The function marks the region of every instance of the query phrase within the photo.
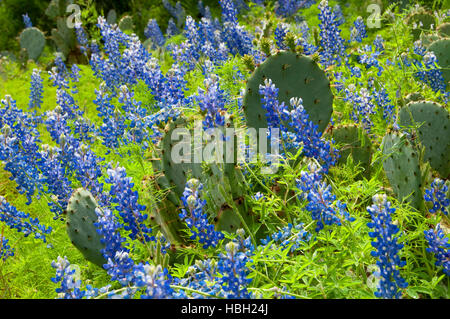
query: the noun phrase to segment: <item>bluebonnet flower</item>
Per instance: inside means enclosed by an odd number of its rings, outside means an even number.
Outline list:
[[[280,131],[284,140],[286,149],[298,149],[301,145],[304,156],[315,158],[320,161],[325,171],[328,171],[329,167],[335,164],[337,157],[337,150],[333,148],[330,142],[322,138],[322,134],[317,131],[317,125],[310,121],[307,113],[302,104],[302,99],[298,98],[292,98],[290,102],[293,110],[289,111],[288,107],[283,103],[278,103],[278,90],[270,79],[266,79],[264,85],[260,85],[259,92],[262,96],[261,100],[263,108],[267,111],[266,116],[269,129],[278,128]]]
[[[322,64],[326,67],[330,66],[336,63],[341,64],[342,58],[346,57],[344,40],[341,36],[338,27],[339,23],[338,21],[338,17],[333,13],[326,0],[322,0],[319,5],[320,12],[319,14],[319,18],[321,22],[319,26],[320,28],[320,36],[321,38],[320,43],[323,50],[321,53],[321,60]]]
[[[423,57],[426,53],[426,47],[423,45],[421,40],[418,40],[414,42],[414,47],[413,51],[414,53]]]
[[[378,69],[378,71],[377,75],[380,76],[384,70],[384,68],[383,68],[378,60],[379,56],[381,53],[377,51],[373,51],[373,50],[372,46],[368,45],[364,45],[362,49],[361,48],[357,49],[359,54],[358,59],[360,63],[365,65],[367,70],[368,69],[373,66],[374,67]]]
[[[226,244],[225,249],[226,253],[221,253],[218,260],[217,269],[221,276],[218,281],[222,286],[225,293],[225,298],[230,299],[249,299],[252,295],[247,291],[246,286],[253,280],[248,278],[248,269],[245,264],[250,261],[248,255],[244,252],[240,251],[240,245],[233,241]]]
[[[303,223],[299,223],[294,226],[290,222],[287,226],[277,232],[273,233],[272,235],[267,237],[266,239],[262,239],[261,242],[264,245],[266,245],[272,241],[279,244],[282,249],[290,248],[291,253],[295,251],[305,242],[310,240],[311,236],[308,232],[303,229]]]
[[[400,275],[399,268],[403,267],[407,262],[400,260],[399,253],[404,244],[398,244],[398,238],[394,236],[401,230],[392,221],[392,215],[395,211],[395,208],[391,207],[391,203],[386,200],[386,195],[374,195],[373,200],[374,204],[366,209],[370,214],[372,221],[366,225],[374,231],[368,233],[370,237],[377,240],[372,242],[372,246],[376,249],[370,253],[374,257],[378,258],[377,263],[379,270],[376,275],[380,277],[379,285],[375,294],[376,297],[387,299],[396,299],[401,297],[401,289],[405,288],[409,285]]]
[[[351,30],[351,41],[355,41],[361,43],[363,39],[368,37],[365,25],[363,20],[362,17],[358,16],[354,23],[354,27]]]
[[[70,263],[67,259],[67,257],[62,258],[58,255],[57,262],[53,261],[51,265],[56,271],[55,277],[51,278],[52,282],[57,283],[61,283],[60,288],[57,288],[56,291],[63,299],[79,299],[83,298],[85,294],[81,289],[81,280],[75,278],[76,269],[73,266],[72,268]]]
[[[164,45],[165,41],[165,39],[156,20],[157,19],[150,19],[144,31],[144,34],[147,39],[149,38],[151,39],[153,44],[153,48],[160,47]]]
[[[239,23],[237,17],[238,13],[232,0],[220,0],[220,5],[222,9],[223,34],[223,38],[227,45],[231,53],[235,55],[239,53],[242,57],[246,54],[250,54],[252,50],[252,41],[253,39],[250,33],[247,32]]]
[[[2,107],[0,107],[0,160],[4,162],[4,169],[12,174],[10,178],[18,184],[17,188],[21,194],[26,194],[27,198],[27,204],[31,204],[31,198],[41,186],[39,182],[40,174],[37,166],[40,161],[39,148],[39,133],[36,128],[39,121],[30,113],[23,112],[17,108],[15,100],[12,100],[11,96],[7,95],[5,99],[1,100]]]
[[[439,267],[439,266],[443,266],[443,272],[448,276],[450,276],[450,253],[449,249],[450,247],[449,238],[445,234],[441,228],[439,223],[434,230],[432,229],[424,232],[426,240],[428,241],[429,247],[426,248],[427,252],[434,254],[436,260],[435,265]]]
[[[285,23],[281,23],[279,24],[278,24],[275,30],[275,38],[277,47],[282,50],[286,50],[287,48],[286,44],[284,43],[285,39],[286,36],[289,31],[289,25]]]
[[[166,32],[166,37],[169,38],[176,35],[180,33],[180,32],[172,18],[170,20],[169,18],[168,26]]]
[[[191,230],[192,234],[191,239],[196,239],[198,236],[199,243],[203,244],[203,248],[206,249],[209,247],[216,247],[220,240],[224,238],[223,232],[214,231],[214,226],[209,223],[207,216],[203,211],[206,201],[201,199],[200,197],[203,186],[197,179],[190,179],[187,183],[181,199],[183,203],[184,207],[179,215],[180,219],[185,220],[186,223]]]
[[[335,224],[341,226],[343,218],[351,222],[355,220],[354,218],[350,216],[346,209],[346,204],[336,201],[336,196],[331,193],[331,186],[326,184],[326,182],[322,181],[322,171],[314,166],[310,166],[311,173],[304,171],[301,172],[301,177],[297,184],[302,193],[301,195],[307,202],[305,209],[311,213],[312,219],[316,221],[316,227],[315,231],[318,232],[325,227],[323,225],[331,225]]]
[[[336,4],[333,8],[333,12],[336,18],[336,20],[335,20],[338,26],[343,24],[345,22],[345,18],[343,14],[342,10],[339,4]]]
[[[442,72],[436,65],[438,62],[434,52],[427,52],[423,57],[423,61],[419,61],[415,60],[413,62],[420,71],[415,72],[414,76],[430,86],[434,92],[439,92],[446,93],[446,84]]]
[[[252,196],[253,199],[257,201],[259,201],[261,199],[265,199],[264,193],[263,195],[261,192],[257,192],[256,194]]]
[[[206,112],[205,119],[203,122],[204,130],[218,126],[225,126],[225,118],[224,113],[226,110],[225,105],[226,101],[224,95],[224,91],[220,89],[219,84],[219,79],[217,75],[211,73],[210,77],[204,80],[205,89],[199,88],[198,93],[197,99],[200,108],[202,112]]]
[[[32,109],[40,109],[43,99],[42,92],[43,94],[43,80],[40,75],[40,70],[38,69],[33,69],[33,71],[31,77],[31,84],[30,95],[29,108]]]
[[[426,189],[424,197],[425,201],[431,202],[433,206],[429,211],[431,213],[435,213],[441,211],[443,214],[448,215],[448,210],[446,209],[450,204],[450,200],[446,194],[448,191],[448,187],[443,180],[439,179],[440,178],[435,178],[431,185],[430,189]]]
[[[395,121],[396,117],[394,113],[395,109],[395,107],[392,103],[388,95],[387,90],[383,87],[382,87],[378,90],[374,88],[373,88],[372,92],[373,96],[379,107],[382,111],[383,117],[383,119],[385,119],[387,123],[391,123]]]
[[[283,17],[288,17],[293,15],[301,8],[307,8],[314,4],[315,4],[316,0],[278,0],[277,2],[277,6],[275,10],[276,14]]]
[[[75,27],[75,31],[78,43],[80,44],[80,49],[83,54],[87,55],[87,50],[89,46],[87,36],[80,22],[76,22],[74,26]]]
[[[143,223],[148,218],[147,214],[142,214],[146,207],[138,203],[139,196],[137,191],[131,190],[134,186],[131,177],[127,177],[125,169],[121,167],[107,169],[107,177],[104,182],[111,184],[111,188],[109,192],[111,205],[112,203],[118,211],[125,224],[125,230],[131,231],[130,238],[135,239],[140,237],[146,241],[150,241],[152,238],[148,235],[153,231]]]
[[[28,15],[27,13],[22,15],[24,26],[25,24],[25,28],[29,28],[33,27],[31,20]]]
[[[173,17],[177,19],[177,23],[178,25],[182,25],[185,19],[185,11],[180,2],[178,0],[174,8],[170,3],[169,0],[164,0],[162,1],[163,5]]]
[[[384,52],[384,40],[382,36],[378,34],[374,40],[373,43],[374,46],[376,51],[381,53]]]
[[[2,236],[0,236],[0,260],[6,261],[5,260],[9,257],[15,256],[14,255],[14,247],[12,250],[9,244],[7,243],[10,241]]]
[[[362,87],[359,92],[356,91],[356,87],[354,84],[350,84],[345,90],[345,94],[344,101],[352,103],[353,107],[352,116],[353,120],[357,123],[362,122],[362,127],[369,133],[372,127],[373,127],[373,123],[370,117],[371,114],[375,114],[375,107],[372,101],[372,97],[369,92],[367,88]]]
[[[26,238],[31,234],[34,234],[34,237],[43,241],[46,242],[46,235],[50,234],[52,230],[51,226],[47,226],[40,224],[38,218],[33,218],[28,214],[17,210],[17,208],[9,204],[4,197],[0,196],[0,221],[4,222],[10,229],[15,229],[19,232],[23,233]]]

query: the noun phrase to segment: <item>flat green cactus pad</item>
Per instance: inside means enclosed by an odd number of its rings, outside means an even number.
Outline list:
[[[437,29],[438,32],[440,36],[445,37],[450,37],[450,23],[442,23]]]
[[[126,16],[122,17],[118,24],[121,31],[132,31],[134,27],[132,17],[130,16]]]
[[[425,160],[429,161],[430,165],[445,179],[450,177],[450,116],[448,111],[437,103],[425,101],[413,102],[409,104],[404,108],[400,110],[399,117],[399,124],[406,127],[409,126],[420,125],[418,132],[418,137],[420,141],[425,148]]]
[[[290,100],[293,96],[302,98],[305,109],[309,115],[309,119],[318,126],[318,131],[323,132],[329,123],[333,109],[333,96],[330,87],[330,83],[324,71],[309,57],[298,55],[292,52],[280,52],[270,57],[255,70],[248,81],[244,98],[244,110],[248,127],[258,128],[267,128],[266,112],[263,108],[261,102],[261,96],[259,93],[259,86],[264,83],[264,79],[271,79],[272,81],[279,90],[279,100],[290,106]]]
[[[427,13],[426,11],[421,12],[418,12],[411,15],[408,17],[407,22],[411,29],[411,32],[415,41],[419,39],[422,32],[425,31],[431,30],[431,26],[434,25],[434,27],[436,27],[436,23],[435,18],[431,13]]]
[[[413,207],[420,211],[423,206],[423,199],[421,189],[421,173],[419,161],[419,155],[406,136],[398,132],[389,132],[383,139],[382,144],[383,154],[386,158],[383,162],[383,168],[393,190],[399,201],[406,201]]]
[[[105,245],[101,243],[101,237],[94,224],[99,220],[95,211],[97,204],[94,198],[89,191],[80,188],[75,191],[70,198],[67,210],[67,233],[73,244],[83,255],[87,260],[101,267],[107,263],[101,252]]]
[[[45,37],[43,33],[38,29],[33,27],[23,30],[19,37],[20,39],[20,44],[21,48],[25,48],[27,51],[29,59],[37,61],[43,50],[45,46]]]
[[[415,93],[408,94],[405,98],[405,103],[407,104],[411,102],[419,101],[424,100],[424,98],[422,94],[418,92],[413,92]]]

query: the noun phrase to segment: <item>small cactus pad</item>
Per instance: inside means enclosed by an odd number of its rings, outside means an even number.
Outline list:
[[[436,26],[435,18],[432,14],[428,13],[425,11],[420,11],[409,16],[407,22],[411,29],[411,30],[414,40],[418,40],[419,39],[422,32],[422,31],[426,31],[431,30],[432,25]]]
[[[355,125],[351,125],[347,126],[344,126],[333,129],[331,135],[333,139],[339,148],[340,159],[338,160],[338,164],[345,164],[349,155],[353,157],[355,164],[359,163],[364,169],[363,175],[367,177],[370,176],[370,170],[372,154],[372,144],[370,139],[366,133],[362,129]]]
[[[442,72],[447,88],[449,87],[450,75],[450,39],[444,39],[438,40],[434,42],[429,46],[428,51],[434,52],[436,56],[438,61],[438,65],[442,68]]]
[[[438,35],[434,34],[428,34],[422,33],[420,37],[420,40],[423,46],[427,48],[434,42],[441,39],[442,38]]]
[[[73,244],[84,256],[87,260],[101,267],[107,263],[101,252],[105,245],[101,243],[101,237],[94,224],[99,220],[95,211],[97,204],[94,198],[90,192],[81,188],[73,193],[69,201],[67,208],[67,232]]]
[[[20,35],[20,44],[21,48],[25,48],[27,50],[29,59],[37,61],[43,50],[45,46],[45,37],[43,33],[38,29],[34,27],[24,29]]]
[[[419,102],[413,102],[409,104],[404,108],[400,110],[399,117],[399,124],[406,127],[411,126],[420,125],[418,132],[418,136],[419,140],[425,148],[425,160],[429,161],[431,167],[438,171],[442,178],[446,179],[450,177],[450,116],[448,111],[443,107],[433,102],[421,101]]]
[[[440,36],[445,37],[450,37],[450,23],[443,23],[445,24],[441,24],[437,29],[438,32]]]
[[[127,16],[122,17],[120,21],[119,22],[119,29],[122,31],[126,31],[133,30],[134,27],[132,17],[127,15]]]
[[[424,203],[421,190],[421,172],[419,162],[419,155],[406,136],[398,132],[389,132],[383,139],[382,144],[383,154],[386,158],[383,162],[383,168],[393,190],[399,201],[403,201],[406,199],[410,205],[420,211]]]
[[[177,206],[184,191],[188,175],[192,173],[192,177],[200,179],[202,171],[201,167],[201,163],[194,163],[194,152],[192,152],[192,146],[189,150],[190,154],[184,154],[184,149],[180,148],[178,156],[190,156],[190,161],[178,163],[174,162],[172,151],[175,146],[182,141],[183,136],[174,136],[172,140],[172,135],[175,129],[187,127],[186,120],[182,118],[178,118],[177,120],[168,124],[165,129],[165,134],[159,144],[160,153],[159,154],[161,160],[152,161],[155,170],[162,175],[157,180],[160,187],[164,190],[171,189],[168,198],[170,200]]]
[[[111,9],[110,11],[109,9],[106,20],[108,24],[112,25],[116,23],[117,19],[117,14],[115,10],[113,9]]]
[[[244,98],[244,110],[248,126],[258,129],[267,127],[266,113],[261,104],[261,96],[259,93],[259,86],[264,83],[264,79],[271,79],[274,84],[279,90],[279,100],[290,106],[290,100],[293,96],[302,98],[305,109],[309,115],[309,119],[318,126],[318,131],[323,132],[329,123],[333,109],[333,96],[330,87],[330,83],[325,73],[311,58],[290,52],[280,52],[270,57],[255,70],[248,81]]]
[[[424,100],[424,98],[422,94],[418,92],[413,92],[415,93],[408,94],[405,98],[405,103],[407,104],[411,102],[419,101]]]

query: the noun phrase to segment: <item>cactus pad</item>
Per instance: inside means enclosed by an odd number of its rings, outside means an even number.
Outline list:
[[[419,140],[425,148],[425,160],[429,161],[430,165],[445,179],[450,177],[450,116],[448,111],[443,107],[433,102],[422,101],[410,103],[399,112],[399,124],[405,126],[420,125],[418,132],[418,136]]]
[[[419,101],[424,100],[424,98],[422,94],[418,92],[413,92],[415,93],[408,94],[405,98],[405,103],[407,104],[411,102]]]
[[[431,30],[432,25],[436,26],[435,17],[430,13],[429,13],[422,9],[422,10],[413,14],[409,16],[407,22],[411,29],[411,32],[415,41],[419,39],[422,32],[422,31],[426,31]]]
[[[127,16],[122,17],[118,25],[119,25],[119,29],[124,32],[125,31],[132,31],[134,27],[132,17],[127,15]]]
[[[190,156],[191,158],[190,163],[175,163],[172,157],[172,152],[173,148],[180,140],[172,141],[172,135],[175,129],[180,128],[186,128],[187,126],[186,120],[182,118],[178,118],[177,120],[168,124],[165,129],[165,134],[159,144],[160,153],[159,154],[161,160],[153,161],[153,168],[162,175],[157,180],[158,184],[163,190],[170,189],[168,199],[178,206],[181,197],[184,191],[187,179],[190,173],[194,177],[200,179],[202,171],[201,168],[201,163],[194,163],[194,154],[191,147],[190,152]],[[189,156],[188,154],[184,154],[182,149],[179,154]]]
[[[437,28],[437,30],[440,36],[445,37],[450,37],[450,23],[445,23],[441,25]]]
[[[89,191],[80,188],[73,193],[69,201],[67,208],[67,232],[73,244],[84,256],[87,260],[101,267],[106,263],[106,261],[101,252],[105,245],[101,243],[101,237],[98,233],[94,224],[99,220],[95,211],[97,204],[94,198]]]
[[[347,160],[348,156],[352,156],[355,163],[359,163],[364,169],[363,175],[367,177],[370,176],[370,170],[372,154],[372,144],[370,139],[366,133],[356,125],[351,125],[347,126],[344,126],[333,129],[331,135],[336,144],[340,146],[339,151],[340,157],[337,164],[345,164]]]
[[[272,81],[279,90],[279,100],[289,105],[291,97],[298,97],[302,98],[305,109],[309,115],[309,119],[318,126],[318,131],[323,132],[329,123],[333,109],[333,96],[330,87],[330,83],[326,75],[312,59],[290,52],[280,52],[275,55],[270,57],[255,70],[248,81],[244,98],[244,110],[248,126],[258,129],[267,127],[266,113],[261,104],[261,96],[259,93],[259,86],[264,83],[264,79],[271,79]]]
[[[34,27],[24,29],[20,35],[20,44],[21,48],[25,48],[27,50],[29,59],[36,61],[41,54],[45,46],[45,37],[43,33],[38,29]]]
[[[423,199],[421,189],[422,185],[421,184],[421,171],[419,161],[419,155],[406,136],[398,132],[389,132],[383,139],[382,144],[383,154],[385,157],[383,164],[383,168],[393,190],[399,201],[403,201],[405,200],[413,207],[420,211],[423,206]]]

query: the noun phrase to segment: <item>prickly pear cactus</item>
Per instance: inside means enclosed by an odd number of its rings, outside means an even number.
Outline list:
[[[343,126],[333,129],[331,135],[337,146],[338,145],[340,157],[337,165],[346,163],[348,157],[351,155],[355,163],[359,163],[364,169],[362,176],[369,177],[370,175],[370,171],[372,155],[372,143],[366,132],[356,125],[350,125],[346,126]]]
[[[303,104],[312,122],[317,125],[320,132],[324,131],[328,124],[333,110],[333,96],[330,87],[330,83],[324,71],[309,57],[298,55],[292,52],[280,52],[270,57],[255,70],[248,81],[244,98],[244,110],[248,127],[259,128],[267,128],[267,122],[265,112],[261,105],[261,96],[259,93],[259,88],[260,84],[264,84],[264,79],[271,79],[275,85],[279,90],[279,100],[289,105],[291,97],[299,97],[303,99]]]
[[[415,93],[408,94],[405,98],[405,103],[407,104],[411,102],[419,101],[424,100],[424,98],[422,94],[418,92],[413,92]]]
[[[438,35],[434,34],[428,34],[422,33],[420,36],[420,40],[423,46],[427,48],[434,42],[441,39],[442,38]]]
[[[425,31],[431,30],[432,25],[436,26],[436,24],[435,17],[430,13],[422,9],[419,10],[419,11],[410,15],[407,20],[407,24],[410,26],[412,35],[413,35],[414,40],[418,40],[419,39],[422,32]]]
[[[67,27],[65,19],[60,16],[57,20],[57,29],[52,29],[52,39],[55,43],[59,52],[63,53],[64,57],[67,58],[73,49],[74,50],[76,47],[76,39],[75,35],[74,30]]]
[[[45,46],[45,37],[43,33],[38,29],[33,27],[23,30],[19,37],[21,48],[25,48],[27,51],[29,59],[37,61],[43,50]]]
[[[424,159],[430,163],[431,167],[438,171],[441,177],[445,179],[450,177],[450,116],[448,111],[443,107],[437,103],[424,101],[414,102],[409,104],[399,112],[399,124],[404,127],[420,125],[417,131],[419,140],[425,148]]]
[[[399,132],[393,131],[384,136],[382,143],[383,154],[385,157],[383,164],[383,168],[393,190],[399,201],[407,201],[413,207],[420,211],[423,206],[423,198],[421,189],[422,185],[422,175],[419,160],[419,155],[417,151],[405,135]]]
[[[90,192],[84,189],[80,188],[73,193],[69,201],[67,208],[67,232],[73,244],[84,256],[87,260],[101,267],[107,262],[100,251],[105,247],[101,242],[101,237],[98,233],[94,223],[96,223],[98,218],[95,209],[98,205]]]
[[[168,124],[165,129],[165,133],[159,145],[159,154],[160,160],[156,160],[152,162],[154,169],[159,175],[157,181],[162,190],[170,190],[167,198],[176,205],[178,206],[186,184],[187,178],[190,174],[194,177],[200,179],[202,172],[201,163],[194,163],[194,152],[192,152],[192,146],[189,150],[190,154],[185,154],[183,148],[179,148],[179,152],[175,151],[180,157],[189,156],[191,160],[184,162],[181,158],[180,163],[176,163],[172,155],[174,148],[181,140],[179,139],[184,137],[182,135],[177,137],[174,131],[179,128],[186,128],[187,124],[186,120],[182,118],[178,118],[177,120]]]
[[[450,23],[444,23],[439,26],[438,26],[437,30],[440,36],[445,37],[450,37]]]
[[[450,74],[450,39],[441,39],[434,42],[429,46],[428,51],[434,52],[438,61],[438,65],[442,68],[441,70],[445,81],[447,85],[447,89],[449,88]]]
[[[130,16],[126,16],[122,17],[118,24],[121,31],[132,31],[134,27],[132,17]]]
[[[117,19],[117,14],[115,10],[113,9],[111,9],[110,11],[109,9],[106,20],[108,24],[112,25],[116,23]]]

